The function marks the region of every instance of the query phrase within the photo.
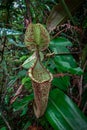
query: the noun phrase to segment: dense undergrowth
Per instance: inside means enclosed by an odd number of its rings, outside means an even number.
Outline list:
[[[57,5],[57,0],[43,0],[37,1],[33,0],[27,1],[29,0],[5,0],[7,1],[2,0],[0,3],[0,130],[43,130],[61,130],[65,129],[70,130],[82,129],[87,130],[87,117],[86,119],[87,113],[87,16],[87,0],[84,0],[82,4],[78,8],[72,15],[75,22],[75,26],[73,23],[71,17],[67,16],[61,23],[52,21],[51,17],[55,12],[55,7],[53,13],[51,9]],[[27,71],[28,71],[27,67],[22,67],[23,62],[30,57],[32,53],[27,49],[24,43],[24,37],[25,31],[27,27],[30,22],[35,23],[40,23],[47,27],[50,33],[51,40],[49,44],[49,48],[44,53],[44,61],[43,63],[45,67],[47,67],[54,76],[53,80],[47,109],[43,117],[36,119],[33,110],[33,93],[31,81],[28,75]],[[32,61],[28,62],[26,66],[30,65]],[[52,15],[49,17],[50,13]]]

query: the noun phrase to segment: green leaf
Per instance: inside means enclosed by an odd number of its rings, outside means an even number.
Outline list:
[[[6,61],[3,59],[2,63],[1,61],[1,66],[3,69],[6,75],[7,73],[8,75],[8,71]]]
[[[31,81],[29,77],[25,77],[22,79],[22,83],[24,86],[27,82],[29,85],[30,80]]]
[[[26,89],[30,91],[30,90],[32,86],[31,79],[29,77],[25,77],[22,79],[22,83]]]
[[[27,71],[26,70],[22,70],[20,71],[19,71],[17,75],[19,79],[20,78],[25,76]]]
[[[36,53],[34,53],[26,60],[25,61],[22,65],[23,68],[28,69],[33,66],[36,61],[37,57],[36,59]],[[40,52],[40,54],[41,62],[44,58],[44,56],[42,52]]]
[[[18,77],[19,76],[13,76],[10,80],[8,84],[8,88],[9,87],[13,86],[16,81],[17,81]]]
[[[14,102],[12,106],[13,106],[14,111],[22,110],[22,109],[28,105],[28,103],[32,101],[33,99],[33,94],[32,94],[30,95],[29,95],[25,97],[20,101],[18,101],[18,100]]]
[[[6,127],[2,127],[1,129],[0,127],[0,130],[7,130]]]
[[[26,47],[21,41],[17,40],[17,42],[11,38],[8,38],[8,44],[17,46],[18,47],[22,48]]]
[[[21,70],[21,72],[20,70],[16,76],[12,76],[9,83],[8,82],[8,87],[9,87],[13,86],[15,82],[16,82],[18,78],[21,78],[25,76],[26,74],[26,70]]]
[[[54,39],[50,42],[50,45],[55,47],[59,46],[58,47],[63,45],[63,47],[70,46],[72,46],[72,43],[67,39],[63,37],[59,37]],[[56,44],[57,43],[59,44]],[[56,46],[54,46],[54,45],[55,45]]]
[[[24,56],[21,56],[19,60],[21,61],[19,62],[22,62],[28,58],[28,56],[26,55],[22,55]]]
[[[23,129],[21,130],[27,130],[31,124],[31,122],[29,121],[27,121]]]
[[[52,82],[52,85],[57,87],[64,91],[68,91],[67,90],[70,85],[70,77],[66,76],[63,77],[55,78],[54,78]]]
[[[0,28],[0,37],[3,36],[8,35],[6,36],[13,35],[19,35],[23,33],[12,29],[2,28]]]
[[[55,77],[55,75],[52,81],[52,86],[58,87],[59,88],[64,91],[68,91],[67,90],[70,85],[70,77],[68,76],[63,76]],[[56,75],[54,74],[59,74],[59,68],[57,71],[57,68],[53,60],[51,59],[50,58],[49,63],[48,69],[52,74]]]
[[[23,68],[28,69],[33,66],[36,60],[36,57],[34,52],[27,60],[26,59],[22,65]]]
[[[68,39],[61,37],[53,39],[50,43],[50,46],[49,46],[52,51],[56,54],[57,54],[57,56],[55,55],[54,59],[53,57],[52,59],[56,65],[56,67],[59,71],[60,72],[68,72],[73,74],[77,74],[81,75],[83,72],[81,68],[77,66],[77,64],[75,60],[72,55],[71,55],[69,50],[67,48],[68,46],[72,46],[72,44]]]
[[[61,91],[57,89],[53,89],[55,90],[51,91],[48,105],[47,110],[45,114],[45,115],[47,119],[54,129],[55,130],[87,130],[87,119],[76,105],[76,104],[73,103],[72,100]]]
[[[55,58],[54,59],[54,60],[57,66],[57,68],[63,72],[68,72],[74,74],[78,74],[79,75],[83,74],[83,72],[81,68],[79,67],[74,67],[69,64],[73,62],[71,62],[67,63],[69,62],[64,62],[58,59],[60,58],[57,57]]]
[[[24,116],[27,112],[29,108],[26,106],[25,107],[22,112],[20,116]]]

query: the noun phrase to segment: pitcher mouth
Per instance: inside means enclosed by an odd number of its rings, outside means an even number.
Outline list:
[[[33,67],[31,67],[28,71],[29,76],[34,82],[39,83],[43,83],[48,81],[51,82],[53,78],[53,75],[49,72],[50,71],[46,69],[41,62],[37,59],[36,62]],[[40,67],[37,67],[38,66]],[[36,67],[36,68],[35,69],[35,67]]]
[[[49,78],[50,76],[49,80],[45,79],[43,81],[39,81],[39,78],[38,80],[34,78],[32,74],[33,68],[30,68],[28,72],[29,76],[34,82],[39,83],[40,83],[40,84],[48,81],[51,82],[53,78],[53,75],[47,70],[49,74]]]

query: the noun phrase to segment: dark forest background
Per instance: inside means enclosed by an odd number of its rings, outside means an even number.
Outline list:
[[[87,0],[27,0],[0,0],[0,130],[67,130],[87,130],[87,69]],[[33,93],[31,81],[27,73],[28,69],[22,67],[22,65],[26,59],[30,57],[32,53],[27,49],[24,43],[24,37],[27,26],[31,23],[41,23],[45,27],[46,27],[50,35],[51,41],[49,44],[49,48],[44,52],[45,58],[43,63],[45,67],[49,69],[51,73],[55,75],[53,80],[48,103],[47,109],[43,117],[36,119],[33,110]],[[29,66],[32,63],[28,63]]]

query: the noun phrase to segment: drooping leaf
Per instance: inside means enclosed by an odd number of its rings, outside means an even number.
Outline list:
[[[46,22],[47,28],[49,31],[50,32],[56,28],[56,26],[62,23],[63,23],[64,19],[65,21],[66,15],[65,11],[64,11],[62,6],[60,5],[62,4],[58,4],[54,6],[47,20],[47,24]]]
[[[61,37],[54,39],[50,42],[50,46],[49,46],[53,53],[54,52],[56,54],[54,58],[51,59],[54,61],[54,62],[56,66],[56,67],[59,71],[60,72],[68,72],[74,74],[79,74],[79,75],[83,73],[82,69],[79,67],[78,67],[76,62],[72,55],[71,56],[70,52],[67,47],[70,46],[72,46],[72,44],[68,39]]]
[[[63,72],[68,72],[69,73],[76,74],[80,75],[84,73],[83,72],[81,68],[79,67],[74,67],[70,65],[71,64],[66,61],[62,62],[64,61],[62,61],[57,57],[55,58],[54,59],[54,60],[57,66],[57,68]]]
[[[56,26],[61,24],[61,23],[65,22],[66,18],[67,20],[68,15],[64,8],[64,7],[61,3],[62,3],[61,0],[59,1],[60,3],[56,5],[55,5],[52,10],[47,20],[47,27],[49,31],[51,31],[56,28]],[[65,2],[69,9],[71,13],[75,11],[79,5],[84,1],[82,0],[71,0],[73,1],[69,0],[65,0]]]
[[[49,62],[49,67],[48,68],[53,75],[54,73],[54,76],[56,74],[56,77],[55,76],[54,77],[52,81],[52,86],[58,87],[59,88],[64,91],[68,91],[67,90],[70,85],[70,77],[68,76],[64,76],[61,74],[58,73],[61,71],[58,71],[60,70],[56,68],[56,65],[54,61],[52,60],[54,59],[50,59]],[[59,74],[59,75],[58,77],[57,74]]]
[[[57,89],[53,89],[55,90],[51,91],[49,101],[47,110],[45,114],[45,115],[47,119],[54,129],[55,130],[86,130],[87,128],[87,119],[84,115],[76,105],[77,104],[74,104],[68,96],[67,96],[61,91]]]

